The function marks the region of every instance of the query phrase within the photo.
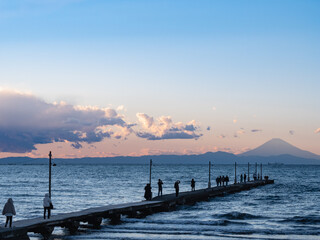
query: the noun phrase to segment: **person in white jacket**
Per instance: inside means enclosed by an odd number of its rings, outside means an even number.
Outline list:
[[[46,193],[44,199],[43,199],[44,215],[44,219],[46,219],[46,212],[48,212],[48,219],[50,218],[51,210],[53,207],[52,202],[50,198],[48,193]]]

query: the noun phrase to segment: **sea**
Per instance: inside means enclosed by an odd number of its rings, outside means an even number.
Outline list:
[[[66,229],[55,227],[51,240],[73,240],[130,239],[134,240],[149,239],[173,240],[180,239],[190,240],[211,239],[320,239],[320,166],[302,165],[263,165],[263,175],[268,175],[270,179],[274,179],[276,183],[247,191],[213,198],[208,201],[199,202],[192,206],[188,205],[180,206],[174,211],[157,213],[141,218],[129,218],[122,216],[120,224],[111,226],[108,219],[104,219],[100,229],[94,229],[88,225],[82,223],[77,234],[71,235]],[[144,187],[149,180],[149,165],[62,165],[52,166],[52,199],[54,207],[53,214],[66,213],[104,205],[143,201]],[[13,221],[39,217],[43,216],[42,202],[44,194],[48,192],[48,165],[0,165],[0,207],[2,208],[9,197],[13,199],[17,214]],[[176,180],[180,180],[180,191],[190,191],[190,181],[193,177],[196,182],[196,189],[207,188],[209,179],[208,165],[158,165],[154,163],[152,167],[152,187],[153,195],[157,194],[157,181],[160,177],[164,183],[163,188],[164,194],[174,192],[173,184]],[[216,177],[222,175],[229,175],[230,182],[234,182],[234,165],[212,165],[211,172],[212,186]],[[247,165],[237,165],[237,175],[247,172]],[[37,240],[42,239],[41,235],[29,233],[30,240]],[[254,165],[250,165],[251,177],[254,170]],[[0,219],[1,224],[6,220],[3,215]]]

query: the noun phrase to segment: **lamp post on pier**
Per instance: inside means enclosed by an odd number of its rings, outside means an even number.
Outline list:
[[[51,168],[52,162],[51,164],[52,158],[52,154],[50,150],[49,155],[49,198],[51,198]]]
[[[235,161],[235,177],[234,181],[235,185],[237,182],[237,178],[236,169],[237,165]]]
[[[211,188],[211,161],[209,161],[209,175],[208,188]]]
[[[149,179],[149,183],[151,187],[151,179],[152,165],[152,159],[150,159],[150,166]]]

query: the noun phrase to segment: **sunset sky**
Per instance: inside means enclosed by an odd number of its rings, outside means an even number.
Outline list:
[[[273,138],[280,138],[302,149],[320,154],[320,0],[259,0],[207,0],[154,0],[109,0],[2,0],[0,4],[0,157],[13,156],[47,157],[49,149],[55,157],[69,157],[162,154],[189,154],[220,151],[239,153],[252,149]]]

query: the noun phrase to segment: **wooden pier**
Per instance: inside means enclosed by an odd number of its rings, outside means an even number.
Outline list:
[[[155,197],[150,201],[145,201],[97,207],[75,212],[62,214],[54,215],[49,219],[38,218],[22,220],[13,222],[13,228],[6,228],[2,225],[0,229],[0,239],[17,240],[29,240],[28,232],[39,233],[46,239],[49,239],[55,227],[60,227],[67,228],[71,234],[77,231],[81,222],[90,224],[96,228],[100,227],[103,218],[109,218],[112,224],[120,221],[122,214],[131,217],[142,217],[153,213],[174,210],[177,205],[190,204],[200,201],[205,201],[210,198],[247,190],[268,184],[273,184],[274,180],[260,180],[243,183],[238,183],[226,186],[215,187],[187,192],[181,192],[177,198],[174,194],[169,194],[159,197]]]

